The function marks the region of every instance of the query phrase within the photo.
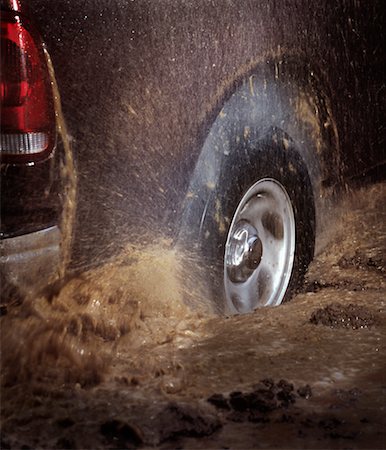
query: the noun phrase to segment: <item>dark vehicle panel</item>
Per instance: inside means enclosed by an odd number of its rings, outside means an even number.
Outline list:
[[[1,175],[1,191],[3,195],[1,203],[1,237],[7,238],[40,230],[48,226],[52,226],[57,225],[60,220],[61,207],[61,203],[59,199],[59,187],[57,182],[53,176],[59,172],[58,165],[54,158],[32,166],[12,166],[10,165],[3,167]]]
[[[56,142],[56,124],[54,102],[48,63],[43,42],[25,7],[19,2],[2,1],[1,30],[1,105],[2,109],[1,120],[1,237],[5,238],[33,232],[47,227],[57,225],[60,215],[59,188],[59,148],[55,152]]]
[[[53,79],[50,67],[50,61],[43,42],[29,10],[19,1],[1,1],[1,135],[0,156],[1,160],[0,257],[1,283],[2,290],[1,301],[6,301],[9,293],[18,291],[18,295],[32,295],[45,286],[58,273],[60,261],[61,226],[63,203],[63,179],[62,175],[63,155],[62,143],[57,134],[57,114],[53,90]]]

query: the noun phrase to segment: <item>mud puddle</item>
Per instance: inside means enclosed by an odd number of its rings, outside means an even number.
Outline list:
[[[185,256],[178,254],[168,242],[147,250],[131,248],[111,263],[73,279],[57,294],[10,307],[2,318],[2,448],[180,448],[385,448],[385,340],[386,334],[385,299],[386,285],[384,251],[386,247],[385,210],[386,186],[381,184],[355,193],[334,209],[339,221],[332,219],[308,274],[306,286],[292,301],[279,307],[260,310],[253,314],[227,318],[214,316],[202,296],[203,291],[193,278],[181,283],[179,269]]]

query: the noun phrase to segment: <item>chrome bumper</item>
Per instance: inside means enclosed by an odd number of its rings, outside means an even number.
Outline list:
[[[7,298],[9,292],[13,292],[15,288],[23,296],[35,295],[50,282],[55,280],[57,276],[60,262],[60,231],[57,225],[49,228],[36,232],[2,240],[0,244],[0,263],[1,281],[5,286],[1,286],[1,301],[6,302],[13,299]]]

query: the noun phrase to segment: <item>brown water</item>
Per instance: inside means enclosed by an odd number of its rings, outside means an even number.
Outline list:
[[[385,312],[386,184],[380,184],[348,195],[333,211],[320,241],[318,254],[309,271],[305,288],[289,303],[276,308],[266,308],[249,315],[226,318],[214,316],[197,279],[199,265],[194,258],[179,254],[167,240],[142,249],[130,247],[108,264],[69,281],[57,295],[35,299],[13,308],[2,319],[2,448],[19,448],[24,444],[32,448],[129,448],[155,445],[164,448],[385,448],[385,339],[386,329]],[[228,409],[217,408],[206,400],[214,394],[222,394]],[[180,268],[188,258],[192,271],[189,280],[181,278]],[[248,403],[251,391],[259,398],[253,405]],[[263,386],[258,382],[272,378]]]

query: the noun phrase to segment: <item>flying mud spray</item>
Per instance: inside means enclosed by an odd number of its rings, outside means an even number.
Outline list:
[[[26,444],[42,448],[130,448],[142,445],[164,445],[168,449],[173,438],[175,446],[254,448],[257,441],[267,447],[285,448],[290,441],[295,448],[341,446],[353,442],[363,449],[371,439],[375,446],[382,446],[383,396],[385,350],[380,346],[385,337],[385,250],[386,246],[385,213],[386,191],[384,183],[350,193],[324,218],[318,253],[308,272],[305,288],[292,302],[273,309],[267,308],[248,315],[224,318],[214,316],[203,282],[207,274],[198,257],[178,250],[169,238],[156,233],[158,223],[150,222],[146,244],[115,242],[119,252],[96,267],[65,273],[71,262],[72,238],[76,232],[77,182],[70,141],[63,118],[58,90],[54,80],[58,127],[65,149],[61,175],[65,183],[64,203],[62,258],[59,279],[52,290],[13,306],[1,320],[3,448],[19,448]],[[298,115],[310,114],[309,102],[300,97]],[[193,437],[204,436],[200,442],[189,441]],[[308,118],[311,128],[314,123],[312,113]],[[192,269],[182,273],[181,266]]]
[[[49,289],[40,294],[27,295],[22,304],[10,309],[6,322],[2,327],[2,341],[7,343],[2,352],[2,385],[35,381],[42,383],[58,381],[91,385],[98,383],[119,351],[130,349],[132,363],[134,368],[137,349],[146,344],[156,345],[176,339],[187,339],[194,331],[201,317],[210,313],[211,307],[202,299],[202,291],[199,285],[199,267],[193,256],[183,255],[174,248],[170,241],[160,236],[148,246],[127,245],[123,251],[98,268],[87,270],[75,276],[68,276],[68,268],[71,262],[71,251],[76,212],[77,178],[70,139],[63,116],[59,93],[50,59],[47,54],[53,86],[59,135],[63,142],[64,153],[61,165],[61,176],[64,187],[62,197],[63,204],[61,258],[59,273]],[[184,276],[182,283],[180,269],[189,257],[189,267],[197,267]]]

